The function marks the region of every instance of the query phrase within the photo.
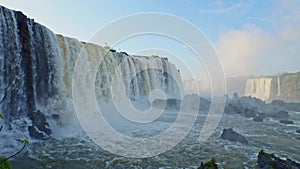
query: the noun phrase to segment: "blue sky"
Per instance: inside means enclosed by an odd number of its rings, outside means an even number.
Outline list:
[[[53,0],[49,1],[43,0],[14,1],[7,0],[1,1],[1,5],[12,9],[19,10],[36,21],[46,26],[56,33],[62,34],[67,36],[74,37],[83,41],[88,41],[93,34],[102,27],[114,20],[129,15],[144,12],[161,12],[171,14],[184,19],[191,23],[201,30],[215,46],[221,58],[227,76],[257,75],[274,74],[285,71],[290,72],[300,71],[300,32],[300,2],[297,0],[258,0],[254,1],[230,0],[180,0],[176,1],[170,0],[159,1],[149,0],[112,0],[108,1],[96,0]],[[137,43],[132,42],[131,46],[129,42],[117,47],[130,52],[133,52],[140,49],[133,49]],[[170,52],[179,55],[185,55],[185,52],[177,50]],[[152,38],[162,49],[166,43],[159,43],[153,36]],[[157,47],[154,45],[148,45],[151,47]]]
[[[55,0],[48,1],[42,0],[28,0],[26,1],[5,1],[0,4],[13,9],[20,10],[30,17],[52,29],[54,32],[78,38],[81,40],[88,40],[91,35],[106,24],[114,20],[127,15],[144,12],[160,12],[172,14],[185,19],[197,26],[201,30],[213,41],[216,41],[221,34],[231,29],[239,29],[246,23],[253,22],[260,26],[273,31],[273,26],[267,21],[271,19],[276,4],[274,0],[254,1],[242,1],[238,0],[218,1],[204,0],[200,1],[194,0],[183,0],[179,1],[167,0],[162,1],[144,0],[143,1],[137,0],[112,0],[108,1],[96,0],[90,0],[86,1],[78,0],[67,1]]]

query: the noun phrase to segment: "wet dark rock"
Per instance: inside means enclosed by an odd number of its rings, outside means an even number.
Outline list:
[[[276,119],[285,119],[289,118],[289,116],[288,112],[284,111],[278,111],[280,112],[272,113],[268,114],[269,117]]]
[[[209,110],[211,103],[212,102],[202,97],[200,97],[200,110]]]
[[[294,124],[294,122],[290,120],[280,120],[279,122],[283,124]]]
[[[263,119],[265,119],[261,116],[257,116],[259,117],[255,117],[254,116],[253,121],[258,122],[263,122]]]
[[[290,159],[284,160],[277,157],[273,154],[270,154],[266,153],[262,150],[261,150],[258,155],[257,163],[258,163],[259,168],[264,169],[272,169],[270,168],[279,169],[298,169],[300,168],[300,164],[295,162]]]
[[[130,55],[125,52],[120,52],[120,53],[125,55],[128,56]]]
[[[229,114],[240,114],[244,117],[249,118],[254,118],[258,116],[261,116],[262,118],[269,117],[277,120],[282,119],[288,119],[289,117],[288,111],[291,111],[300,110],[300,103],[286,103],[282,101],[274,101],[271,103],[266,103],[266,102],[256,98],[248,96],[239,97],[237,94],[234,94],[232,98],[228,97],[226,99],[226,105],[224,109],[224,113]]]
[[[184,96],[182,100],[181,99],[171,98],[166,100],[164,99],[155,99],[152,103],[152,104],[154,107],[162,109],[179,110],[182,108],[189,110],[193,110],[200,111],[198,110],[205,111],[209,110],[211,102],[208,100],[206,100],[206,99],[194,94],[195,95],[188,95]]]
[[[227,140],[235,142],[239,142],[243,144],[248,144],[248,142],[246,138],[242,135],[232,130],[234,129],[230,128],[228,129],[224,129],[222,134],[221,137],[223,140]]]
[[[52,113],[51,118],[57,121],[61,118],[60,117],[59,114],[53,114]]]
[[[200,168],[199,166],[198,169],[218,169],[216,162],[216,161],[213,157],[211,160],[206,162],[206,163],[201,162]]]
[[[262,112],[258,112],[258,117],[264,118],[267,117],[267,114]]]
[[[275,106],[281,107],[285,110],[287,111],[291,111],[300,112],[300,103],[288,103],[281,100],[274,100],[272,103],[272,105],[277,105]]]
[[[160,99],[155,99],[152,103],[153,106],[157,108],[163,109],[178,110],[180,109],[181,105],[181,100],[177,99],[166,99],[168,100]]]
[[[235,114],[241,114],[243,112],[243,108],[242,106],[231,103],[230,103],[226,105],[224,109],[224,113],[228,114],[232,114],[230,115]]]
[[[113,53],[117,51],[114,49],[109,49],[109,51],[113,52]]]
[[[167,101],[163,99],[155,99],[152,103],[153,106],[160,109],[166,109],[167,103]]]
[[[256,117],[257,113],[256,111],[252,109],[247,108],[243,111],[242,115],[247,118],[252,118]]]
[[[211,101],[199,96],[200,95],[192,94],[190,95],[185,95],[183,98],[183,107],[193,110],[196,110],[205,111],[209,110],[211,103]]]
[[[167,109],[174,109],[179,110],[181,106],[181,100],[177,99],[167,99]]]
[[[32,125],[28,127],[28,129],[30,137],[37,139],[46,139],[50,137],[52,133],[51,128],[50,130],[49,124],[47,121],[46,117],[43,113],[39,111],[34,111],[36,112],[29,113],[28,116],[32,123]]]
[[[28,127],[29,135],[30,137],[41,140],[48,138],[48,136],[43,132],[42,132],[34,126],[30,126]]]

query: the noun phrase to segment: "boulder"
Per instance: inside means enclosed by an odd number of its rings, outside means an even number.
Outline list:
[[[179,99],[175,99],[171,98],[173,99],[166,99],[168,100],[162,99],[155,99],[152,103],[153,106],[160,109],[176,110],[180,110],[181,104],[181,100]]]
[[[167,101],[163,99],[156,99],[152,102],[152,106],[160,109],[166,109],[167,107],[166,108],[167,104]]]
[[[224,109],[224,113],[229,114],[241,114],[243,111],[243,107],[242,107],[238,104],[236,104],[230,103],[226,105]]]
[[[51,117],[53,120],[58,121],[60,119],[60,115],[58,114],[52,114]]]
[[[253,118],[257,116],[257,112],[255,110],[248,108],[247,108],[243,111],[242,116],[243,116],[247,118]]]
[[[43,113],[38,110],[39,111],[32,112],[28,114],[28,116],[32,123],[32,125],[28,127],[28,129],[30,137],[37,139],[45,139],[49,138],[52,134],[52,132],[47,121],[46,117]]]
[[[206,99],[202,97],[200,97],[200,110],[204,111],[208,111],[210,109],[211,101]]]
[[[258,122],[263,122],[263,117],[261,116],[257,116],[259,117],[255,117],[254,116],[253,121]]]
[[[257,163],[258,163],[259,168],[264,169],[272,169],[270,168],[279,169],[296,169],[300,168],[300,164],[295,162],[294,161],[290,159],[284,160],[277,157],[273,154],[269,154],[264,152],[265,151],[261,150],[258,155]]]
[[[169,99],[167,99],[167,109],[171,109],[180,110],[181,104],[181,100],[173,98]]]
[[[294,124],[294,122],[290,120],[279,120],[280,123],[285,124]]]
[[[248,142],[246,138],[242,135],[232,130],[234,129],[230,128],[228,129],[224,129],[222,134],[221,137],[222,139],[231,141],[235,142],[239,142],[243,144],[248,144]]]
[[[272,113],[268,114],[269,117],[276,119],[285,119],[289,118],[289,116],[288,112],[284,111],[278,111],[280,112]]]

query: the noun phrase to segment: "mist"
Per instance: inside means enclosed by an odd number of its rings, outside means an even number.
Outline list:
[[[260,21],[270,26],[273,31],[268,31],[250,21],[261,19],[259,18],[248,18],[248,21],[240,28],[229,30],[221,34],[216,43],[216,48],[220,55],[227,77],[247,75],[270,75],[285,72],[295,72],[299,70],[299,66],[300,58],[298,54],[300,51],[299,43],[300,35],[299,28],[300,30],[300,19],[299,4],[295,1],[280,1],[276,7],[277,8],[272,15],[272,18]]]

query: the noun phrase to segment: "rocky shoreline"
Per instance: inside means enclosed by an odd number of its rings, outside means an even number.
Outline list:
[[[257,160],[257,167],[261,169],[299,169],[300,167],[300,163],[298,163],[290,159],[283,159],[276,156],[277,155],[267,153],[262,150],[258,153]],[[217,159],[213,158],[212,159],[204,163],[202,161],[199,168],[198,166],[198,169],[218,169],[218,165],[216,160]]]

